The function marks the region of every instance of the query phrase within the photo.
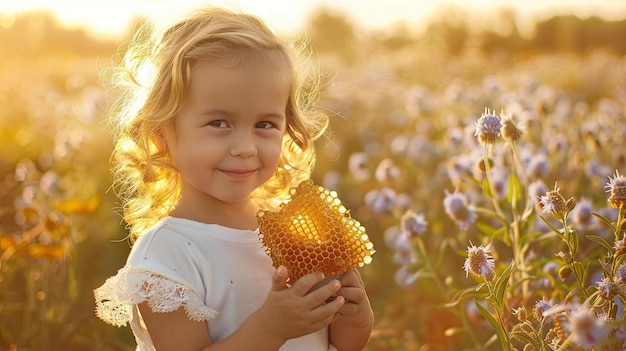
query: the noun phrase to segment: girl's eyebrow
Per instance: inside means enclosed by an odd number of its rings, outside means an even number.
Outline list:
[[[203,116],[211,116],[216,115],[227,116],[231,116],[235,115],[235,114],[229,111],[220,109],[209,109],[204,111],[200,114]],[[265,112],[267,113],[262,113],[258,116],[260,116],[264,118],[271,118],[282,119],[286,118],[286,117],[285,113],[281,112]]]
[[[228,111],[219,109],[209,109],[202,112],[201,116],[202,115],[232,115],[232,113]]]
[[[261,115],[262,117],[267,118],[271,118],[282,119],[286,118],[286,115],[284,113],[278,112],[269,112]]]

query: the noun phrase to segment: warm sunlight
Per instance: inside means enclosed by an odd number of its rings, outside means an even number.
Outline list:
[[[242,349],[259,349],[309,331],[265,328],[255,317],[269,310],[280,329],[319,325],[311,349],[333,349],[326,344],[368,342],[364,347],[335,347],[368,351],[409,351],[626,350],[626,35],[626,0],[0,0],[0,351],[133,351],[150,349],[151,336],[176,337],[181,351],[194,339],[199,350],[211,341],[254,343]],[[252,95],[266,83],[244,75],[257,57],[290,78],[290,99],[285,108],[289,125],[281,159],[274,129],[280,127],[263,118],[266,104],[258,99],[241,100],[247,111],[259,111],[259,116],[240,117],[226,111],[211,122],[204,116],[192,123],[195,98],[188,100],[183,83],[204,79],[206,100],[221,82],[199,77],[196,67],[217,64],[251,83],[243,92],[228,90],[229,101]],[[186,18],[159,38],[147,37],[157,27],[207,3],[259,17],[277,34],[276,38],[248,17],[216,11]],[[332,282],[335,269],[347,267],[360,267],[340,274],[341,290],[310,290],[294,276],[320,268]],[[306,178],[314,160],[308,195],[278,185]],[[288,65],[275,39],[305,56]],[[324,324],[304,322],[311,308],[327,310]],[[313,142],[302,126],[320,128],[328,116],[328,130]],[[151,310],[180,309],[170,314],[132,313],[143,300]],[[191,207],[206,223],[173,218]],[[298,233],[280,230],[281,224],[316,224]],[[154,329],[175,317],[180,334]],[[251,190],[261,180],[252,173],[275,174],[267,187]],[[281,211],[255,211],[245,196],[256,199],[261,208]],[[137,229],[159,219],[160,224],[146,234]],[[176,206],[181,193],[184,197],[199,206]],[[321,297],[305,309],[291,303]],[[209,330],[190,320],[212,318]],[[227,214],[223,220],[247,230],[222,226],[217,214]],[[149,253],[146,244],[176,252]],[[209,186],[222,175],[229,181],[221,186]],[[310,206],[322,193],[326,206]],[[288,271],[272,270],[281,259]],[[292,194],[288,204],[274,194]],[[193,156],[179,163],[181,153]]]
[[[51,10],[63,24],[73,28],[82,27],[105,36],[117,36],[126,33],[133,20],[140,16],[149,16],[157,20],[166,19],[173,15],[179,15],[201,4],[215,4],[254,13],[266,19],[271,26],[280,31],[292,31],[306,26],[307,15],[313,10],[321,6],[336,8],[364,28],[379,28],[401,21],[415,28],[422,29],[424,20],[441,8],[451,5],[458,6],[488,15],[496,14],[501,7],[514,8],[518,13],[521,21],[528,21],[532,18],[545,18],[554,14],[572,13],[581,16],[598,15],[610,20],[626,16],[626,4],[620,1],[606,0],[528,0],[523,2],[512,0],[438,0],[430,1],[396,0],[391,1],[375,0],[303,0],[299,1],[281,0],[258,1],[254,0],[188,0],[181,5],[179,1],[123,0],[115,0],[87,2],[72,0],[15,0],[0,2],[0,27],[6,26],[17,13],[33,10]]]

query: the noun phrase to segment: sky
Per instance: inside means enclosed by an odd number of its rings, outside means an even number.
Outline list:
[[[58,0],[0,0],[0,27],[10,26],[11,20],[16,14],[33,9],[45,9],[53,12],[62,23],[70,27],[84,27],[88,30],[104,36],[118,36],[127,33],[133,19],[141,15],[148,16],[157,21],[184,14],[192,8],[204,4],[215,4],[256,14],[264,19],[273,29],[283,32],[290,32],[304,27],[311,11],[320,6],[324,6],[338,9],[355,24],[363,28],[388,28],[392,23],[402,22],[419,29],[421,23],[443,6],[451,4],[487,14],[496,14],[495,10],[503,6],[514,8],[523,19],[544,18],[554,14],[565,14],[572,13],[580,16],[599,15],[609,19],[626,19],[626,1],[622,0],[424,0],[183,0]]]

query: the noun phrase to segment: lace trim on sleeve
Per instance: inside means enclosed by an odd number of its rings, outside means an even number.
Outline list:
[[[194,321],[201,321],[213,318],[217,315],[217,311],[205,306],[199,295],[193,289],[152,272],[130,267],[124,267],[114,276],[107,279],[105,283],[94,291],[96,303],[96,315],[105,322],[117,326],[125,326],[130,321],[132,306],[147,301],[152,311],[157,312],[172,312],[183,306],[188,317]]]

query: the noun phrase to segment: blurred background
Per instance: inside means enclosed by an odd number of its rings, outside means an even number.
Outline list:
[[[471,142],[474,122],[486,108],[512,113],[525,127],[526,155],[546,154],[546,166],[541,175],[549,187],[556,182],[570,193],[590,199],[599,208],[606,206],[603,185],[616,168],[626,173],[626,153],[623,142],[626,94],[626,2],[618,0],[560,1],[553,0],[499,1],[268,0],[210,2],[260,15],[281,35],[305,34],[311,38],[319,66],[333,78],[324,88],[319,105],[330,113],[332,135],[318,143],[319,159],[313,180],[337,191],[354,216],[364,224],[377,251],[372,264],[361,269],[376,313],[376,325],[368,350],[462,350],[469,337],[453,332],[461,319],[447,309],[431,281],[403,278],[398,250],[387,240],[399,230],[401,214],[409,208],[424,215],[429,228],[423,241],[435,249],[460,231],[444,213],[442,200],[446,192],[458,187],[456,176],[466,163],[473,163],[480,148]],[[0,350],[134,350],[134,341],[129,329],[112,327],[95,318],[92,291],[123,266],[129,249],[114,194],[110,189],[109,157],[112,145],[104,120],[105,95],[98,81],[99,72],[113,62],[142,20],[161,21],[207,2],[194,0],[181,5],[173,1],[110,1],[90,3],[67,0],[2,0],[0,10]],[[469,285],[462,270],[465,242],[442,253],[449,257],[439,268],[446,284]],[[470,239],[476,235],[471,229],[462,236]]]

